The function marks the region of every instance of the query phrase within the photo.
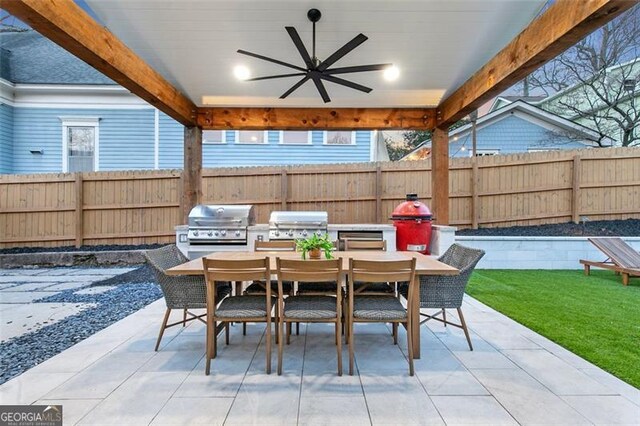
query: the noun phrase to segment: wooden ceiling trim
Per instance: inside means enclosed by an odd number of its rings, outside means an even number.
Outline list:
[[[335,129],[339,130],[380,129],[398,130],[411,129],[415,130],[432,129],[435,125],[435,109],[429,108],[234,108],[212,107],[210,108],[200,108],[198,112],[197,125],[206,130],[286,130]]]
[[[196,125],[196,105],[173,86],[108,30],[94,20],[71,0],[2,0],[2,8],[31,26],[32,28],[95,68],[116,82],[186,126]]]
[[[442,102],[437,109],[437,126],[445,128],[467,115],[492,98],[519,81],[539,67],[552,59],[598,28],[602,26],[638,3],[638,0],[557,0],[552,6],[526,28],[503,49],[453,93]]]

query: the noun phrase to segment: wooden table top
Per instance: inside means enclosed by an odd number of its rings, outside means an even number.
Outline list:
[[[416,266],[416,275],[457,275],[460,271],[453,267],[443,263],[429,256],[414,252],[355,251],[335,251],[334,258],[343,258],[343,270],[348,271],[348,264],[349,258],[364,260],[386,261],[397,260],[406,260],[414,257],[417,259]],[[212,259],[235,260],[243,260],[270,257],[272,271],[276,270],[275,259],[277,257],[285,259],[301,259],[301,253],[297,252],[279,251],[264,251],[258,252],[236,251],[222,251],[209,254],[205,257]],[[204,275],[202,258],[198,258],[166,270],[166,275]]]

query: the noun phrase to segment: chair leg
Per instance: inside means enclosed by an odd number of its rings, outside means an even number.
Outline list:
[[[228,345],[229,345],[229,322],[225,322],[225,344]]]
[[[444,324],[444,328],[445,327],[447,326],[446,317],[446,311],[443,307],[442,312]]]
[[[271,329],[271,322],[269,321],[267,322],[266,333],[266,340],[267,338],[266,345],[266,373],[269,374],[271,373],[271,346],[272,342]]]
[[[207,316],[206,337],[206,354],[205,375],[210,375],[210,366],[211,360],[213,356],[214,348],[213,346],[215,341],[215,327],[212,316],[208,314]]]
[[[290,344],[290,340],[292,324],[291,322],[287,322],[286,325],[286,344],[288,345]]]
[[[279,329],[280,339],[278,345],[278,361],[277,374],[280,375],[282,374],[283,355],[284,343],[284,339],[283,337],[285,333],[283,321],[279,321],[279,326],[278,324]]]
[[[393,324],[392,322],[393,337],[394,341],[394,345],[397,345],[398,343],[398,324],[399,323],[395,322]]]
[[[354,343],[353,326],[353,322],[349,320],[347,325],[347,329],[349,352],[349,374],[353,376],[354,372]]]
[[[409,362],[409,375],[412,376],[414,375],[414,361],[413,342],[413,338],[411,330],[412,323],[410,318],[408,315],[407,324],[407,346]]]
[[[186,326],[187,314],[187,309],[185,308],[183,312],[183,319],[182,326],[184,327]]]
[[[342,329],[341,318],[337,318],[336,327],[335,326],[336,334],[337,355],[338,369],[338,376],[342,376],[343,371],[342,360],[342,335],[341,337]]]
[[[460,318],[461,324],[467,340],[470,350],[473,351],[472,343],[471,342],[470,337],[466,323],[463,316],[461,308],[457,308],[457,311]]]
[[[247,323],[245,322],[242,323],[243,331],[243,335],[246,336],[247,327]]]
[[[298,322],[296,322],[296,335],[299,335],[300,331],[300,323]]]
[[[154,350],[157,352],[159,348],[160,343],[170,315],[171,309],[167,308],[165,312],[165,315],[162,323]]]

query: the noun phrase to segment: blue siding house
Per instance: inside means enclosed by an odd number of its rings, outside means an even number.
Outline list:
[[[556,150],[579,149],[595,146],[598,135],[592,130],[586,127],[538,108],[523,101],[516,101],[477,119],[476,126],[476,155],[480,156]],[[472,125],[468,124],[449,132],[449,152],[451,157],[470,157],[472,153]],[[416,160],[428,157],[430,150],[430,141],[426,141],[402,159],[404,160]]]
[[[3,60],[0,69],[0,173],[29,173],[181,168],[183,161],[183,126],[118,85],[33,30],[15,33],[0,33],[0,54]],[[203,131],[203,167],[253,166],[376,161],[388,159],[383,141],[370,131],[345,132],[329,131],[296,132],[295,131]]]

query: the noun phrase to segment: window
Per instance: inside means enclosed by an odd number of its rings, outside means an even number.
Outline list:
[[[295,145],[300,144],[311,144],[311,132],[303,131],[280,131],[280,143],[283,144]]]
[[[324,144],[329,145],[350,145],[355,144],[355,132],[347,131],[326,131],[324,134]]]
[[[476,152],[476,157],[489,156],[499,155],[499,150],[478,149],[477,149]],[[469,149],[470,156],[472,155],[472,151],[470,150]]]
[[[262,144],[267,143],[267,132],[263,131],[236,131],[236,144]]]
[[[225,138],[225,132],[221,130],[206,130],[202,132],[203,143],[208,144],[222,144],[226,143]]]
[[[99,137],[99,118],[79,117],[81,118],[61,118],[62,122],[63,138],[63,172],[89,172],[98,170],[99,160],[99,143],[98,145]]]

